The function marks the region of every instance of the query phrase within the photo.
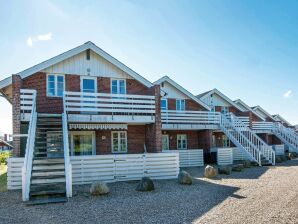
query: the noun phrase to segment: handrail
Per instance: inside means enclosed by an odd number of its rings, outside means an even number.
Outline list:
[[[296,151],[298,151],[298,135],[295,133],[294,133],[283,125],[279,123],[275,123],[272,129],[273,133],[275,134],[285,142],[289,145],[292,146],[290,147]]]
[[[30,188],[31,174],[32,170],[33,156],[35,141],[36,126],[37,122],[36,101],[36,91],[32,90],[33,99],[32,103],[32,107],[28,132],[28,136],[26,146],[26,150],[25,155],[24,164],[22,168],[22,195],[23,201],[27,201],[29,200]]]
[[[264,155],[266,159],[274,165],[275,165],[275,154],[274,150],[257,135],[251,130],[236,116],[232,113],[230,113],[226,115],[231,117],[230,118],[236,126],[244,135],[247,139],[253,143],[253,145],[257,147],[260,152]]]
[[[227,118],[228,117],[225,113],[221,115],[221,120],[220,127],[236,146],[241,148],[248,152],[256,162],[260,165],[261,165],[261,153],[259,149],[247,138],[239,128],[240,127],[236,127],[236,125],[239,126],[239,124],[236,124]],[[243,125],[245,128],[247,127]]]
[[[68,197],[72,197],[72,167],[70,162],[69,149],[68,127],[67,120],[67,114],[65,108],[65,97],[63,98],[64,106],[64,112],[62,115],[62,120],[63,138],[64,156],[65,170],[66,188],[66,196]]]

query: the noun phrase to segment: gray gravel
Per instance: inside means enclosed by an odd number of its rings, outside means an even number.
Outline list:
[[[234,172],[230,176],[220,175],[215,180],[209,180],[202,177],[203,169],[194,168],[186,170],[195,177],[193,185],[189,186],[177,184],[176,180],[154,181],[156,190],[152,192],[135,192],[137,182],[122,182],[109,184],[111,192],[108,196],[90,197],[88,193],[89,186],[80,187],[75,189],[76,195],[68,203],[33,206],[26,206],[21,201],[21,192],[15,191],[0,193],[0,223],[251,223],[298,223],[298,217],[298,165],[298,160],[292,160],[275,167],[254,167],[238,173]]]

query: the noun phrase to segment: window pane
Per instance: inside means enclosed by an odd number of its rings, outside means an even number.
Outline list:
[[[112,85],[112,94],[117,94],[118,93],[117,88],[117,84],[116,86]]]
[[[119,93],[121,94],[125,94],[125,81],[123,80],[119,80]]]
[[[53,75],[48,75],[48,82],[54,82],[55,80],[55,76]]]
[[[95,80],[87,79],[83,79],[83,92],[95,92]]]
[[[176,100],[176,110],[180,110],[181,108],[180,104],[180,100]]]
[[[64,78],[62,77],[64,76],[57,76],[57,82],[62,82],[63,83]]]
[[[185,110],[185,100],[181,100],[181,110]]]
[[[92,155],[92,148],[93,150],[92,143],[92,136],[91,134],[89,135],[74,135],[73,138],[73,149],[74,155]]]
[[[162,99],[161,102],[161,109],[163,110],[167,110],[167,100],[166,99]]]
[[[49,96],[55,96],[55,89],[48,89],[47,94]]]

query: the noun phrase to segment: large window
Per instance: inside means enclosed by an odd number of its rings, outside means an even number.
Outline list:
[[[162,110],[167,110],[167,99],[161,99],[160,103],[161,109]]]
[[[178,151],[180,149],[187,149],[187,135],[185,134],[178,134],[177,137],[177,147]]]
[[[185,109],[185,100],[179,99],[177,99],[176,102],[176,110],[180,111],[184,111]]]
[[[61,75],[48,74],[47,77],[47,96],[54,97],[61,97],[63,96],[64,86],[64,77],[65,76]]]
[[[91,155],[94,155],[95,153],[95,133],[92,131],[78,131],[76,132],[70,132],[71,153],[72,156]]]
[[[162,150],[169,150],[169,136],[167,135],[162,135]]]
[[[112,134],[112,152],[115,153],[126,153],[127,151],[127,132],[125,131],[113,131]]]
[[[124,79],[112,79],[111,82],[111,93],[114,94],[126,94],[126,83]]]

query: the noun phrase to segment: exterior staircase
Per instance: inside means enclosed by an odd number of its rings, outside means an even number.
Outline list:
[[[279,123],[275,123],[272,130],[273,134],[274,134],[285,144],[290,148],[296,152],[298,152],[298,136],[296,132],[286,127]]]
[[[220,121],[220,127],[230,140],[239,148],[247,152],[255,162],[257,162],[260,166],[265,165],[275,165],[275,153],[271,147],[270,147],[259,137],[251,130],[239,119],[231,113],[227,114],[222,114]]]
[[[34,150],[33,151],[32,167],[30,185],[29,201],[26,203],[30,205],[52,203],[63,202],[67,202],[66,191],[65,162],[64,159],[63,134],[62,125],[62,116],[60,115],[37,114]]]

